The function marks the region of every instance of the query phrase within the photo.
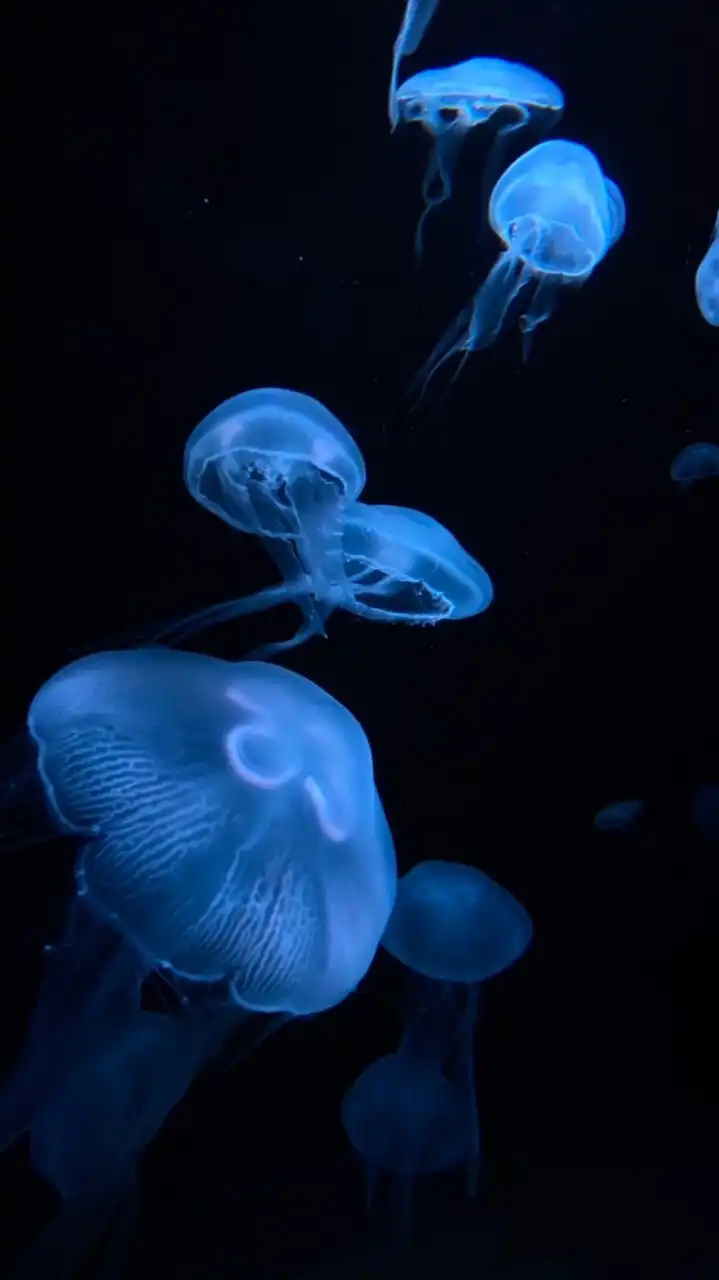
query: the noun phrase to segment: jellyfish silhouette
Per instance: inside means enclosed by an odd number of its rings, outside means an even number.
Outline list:
[[[388,110],[391,127],[395,128],[398,122],[397,87],[399,66],[403,59],[417,51],[431,20],[439,6],[439,0],[406,0],[405,10],[400,28],[393,47],[393,58],[389,91]]]
[[[365,1068],[343,1098],[340,1118],[350,1141],[365,1165],[368,1208],[373,1206],[381,1176],[389,1174],[392,1182],[394,1224],[397,1243],[408,1244],[411,1236],[413,1184],[416,1178],[446,1171],[461,1165],[468,1156],[468,1138],[462,1092],[434,1065],[400,1052],[382,1057]]]
[[[312,590],[302,596],[306,634],[323,633],[323,608],[343,593],[342,527],[345,504],[358,497],[366,481],[365,465],[359,449],[340,421],[315,399],[295,391],[273,388],[249,390],[222,403],[201,421],[191,434],[185,449],[184,471],[187,488],[198,502],[238,530],[258,536],[286,579],[301,573],[312,580]]]
[[[704,319],[712,326],[719,326],[719,214],[717,214],[709,245],[695,274],[695,293],[698,307]]]
[[[630,800],[611,802],[598,811],[594,819],[594,826],[600,832],[634,834],[640,829],[645,810],[645,802],[640,799],[628,799]]]
[[[697,789],[692,798],[691,805],[691,814],[694,825],[702,838],[708,840],[719,840],[719,783],[713,782],[704,784]]]
[[[719,446],[713,443],[703,442],[696,442],[686,446],[679,453],[672,462],[670,469],[671,479],[683,490],[689,489],[694,483],[713,477],[719,476]]]
[[[476,1193],[480,1155],[480,1141],[474,1066],[474,1032],[481,983],[514,964],[529,946],[533,933],[532,921],[523,906],[510,893],[478,869],[453,862],[428,860],[419,864],[399,880],[395,906],[381,944],[410,971],[402,1050],[409,1056],[445,1071],[464,1095],[464,1124],[468,1137],[468,1185],[471,1194]]]
[[[585,146],[564,140],[549,140],[528,151],[506,169],[491,192],[489,215],[491,225],[506,247],[475,296],[448,329],[413,382],[411,389],[421,387],[421,394],[440,367],[455,354],[463,353],[458,373],[470,353],[492,344],[500,333],[510,306],[525,289],[533,291],[529,306],[520,319],[525,359],[528,354],[531,335],[553,312],[560,289],[567,285],[582,286],[622,233],[625,222],[625,203],[617,185],[604,175],[594,154]]]
[[[489,171],[497,172],[498,143],[509,134],[534,122],[549,129],[559,119],[564,105],[563,92],[554,82],[528,66],[492,57],[478,57],[450,67],[423,70],[400,85],[397,95],[397,107],[400,121],[421,123],[434,140],[422,187],[425,208],[415,234],[415,252],[418,257],[422,253],[424,228],[428,214],[449,198],[454,167],[463,142],[469,131],[495,118],[505,120],[497,132]]]
[[[345,507],[342,543],[342,574],[330,585],[328,596],[315,595],[325,621],[333,609],[340,608],[371,621],[432,625],[444,620],[467,619],[485,610],[493,600],[493,586],[487,573],[446,528],[429,515],[408,508],[355,502]],[[153,630],[154,640],[177,641],[200,630],[291,601],[298,603],[306,614],[306,595],[318,591],[317,578],[304,574],[246,597],[212,606]],[[311,633],[303,626],[290,640],[263,645],[252,654],[255,659],[300,645]]]
[[[24,1131],[91,1044],[118,1001],[126,1002],[145,975],[158,970],[201,991],[220,983],[228,1003],[244,1014],[301,1016],[321,1012],[347,997],[370,965],[395,900],[396,868],[391,837],[374,782],[371,750],[360,725],[348,711],[316,685],[293,673],[261,663],[233,663],[159,648],[90,655],[61,670],[40,689],[31,706],[27,724],[37,750],[37,767],[57,830],[84,840],[75,869],[77,892],[64,939],[54,952],[25,1050],[0,1099],[0,1147]]]

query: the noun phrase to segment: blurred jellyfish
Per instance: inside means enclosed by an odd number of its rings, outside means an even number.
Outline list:
[[[461,1092],[437,1067],[400,1052],[380,1058],[365,1068],[343,1098],[341,1110],[342,1123],[352,1145],[362,1159],[366,1174],[368,1207],[374,1203],[380,1177],[385,1173],[391,1175],[397,1230],[401,1243],[410,1243],[413,1181],[418,1177],[446,1171],[464,1163],[468,1154],[468,1136]]]
[[[691,806],[692,820],[700,835],[706,840],[719,840],[719,783],[707,783],[698,788],[692,799]]]
[[[397,99],[397,88],[399,65],[404,58],[416,52],[430,23],[439,5],[439,0],[407,0],[401,26],[393,47],[393,58],[389,92],[388,109],[389,117],[392,128],[396,127],[399,118]]]
[[[92,1247],[104,1236],[106,1263],[117,1271],[130,1244],[137,1206],[137,1166],[140,1155],[189,1088],[195,1075],[227,1031],[223,1019],[176,1018],[142,1010],[138,1007],[112,1020],[96,1038],[92,1047],[34,1120],[30,1134],[30,1150],[34,1168],[55,1187],[61,1198],[60,1212],[21,1259],[13,1274],[14,1279],[47,1274],[58,1280],[73,1275]]]
[[[533,294],[527,310],[520,316],[524,355],[528,355],[530,336],[553,312],[560,289],[566,285],[582,286],[622,233],[625,223],[625,203],[617,186],[604,175],[594,154],[585,146],[564,140],[549,140],[528,151],[506,169],[492,191],[489,213],[491,225],[506,247],[475,296],[447,331],[411,385],[424,388],[440,367],[453,356],[464,352],[458,373],[469,353],[493,344],[499,334],[511,305],[525,289]]]
[[[488,608],[493,598],[492,582],[484,569],[436,519],[408,508],[355,502],[346,507],[342,541],[343,561],[341,577],[331,586],[331,595],[316,597],[325,619],[335,607],[372,621],[431,625],[444,620],[471,618]],[[215,605],[164,627],[154,635],[164,641],[177,640],[208,627],[294,600],[304,608],[305,596],[316,589],[316,581],[311,575],[295,578],[247,597]],[[263,657],[294,647],[308,638],[308,631],[303,627],[290,640],[261,646],[252,656]]]
[[[453,67],[430,69],[417,73],[400,86],[397,96],[398,117],[405,122],[420,122],[433,138],[433,145],[422,188],[425,209],[418,226],[415,238],[415,252],[421,254],[424,227],[428,213],[449,198],[454,165],[465,136],[472,129],[497,117],[510,117],[496,135],[497,140],[533,121],[549,129],[560,118],[564,103],[561,89],[541,73],[525,65],[491,57],[472,58]],[[492,170],[497,173],[496,154]]]
[[[472,1195],[476,1191],[479,1166],[479,1123],[475,1090],[474,1036],[480,984],[515,963],[528,947],[534,931],[529,915],[514,896],[476,868],[447,861],[423,861],[399,880],[395,905],[381,945],[411,971],[402,1045],[404,1053],[444,1071],[464,1094],[464,1123],[468,1134],[469,1188]]]
[[[323,634],[324,610],[343,590],[343,559],[341,542],[345,505],[358,497],[366,481],[365,463],[357,445],[339,420],[314,398],[286,389],[264,388],[247,391],[222,403],[201,421],[190,436],[185,449],[184,473],[187,486],[194,499],[238,530],[259,536],[286,580],[302,575],[311,580],[311,589],[302,596],[305,623],[304,634]]]
[[[699,309],[704,319],[712,326],[719,326],[719,215],[718,213],[713,229],[708,248],[697,270],[695,277],[695,293]]]
[[[613,833],[635,834],[640,828],[645,809],[644,801],[640,799],[613,802],[605,806],[595,815],[594,826],[599,831]]]
[[[719,476],[719,446],[713,443],[697,442],[686,446],[679,453],[672,462],[670,469],[670,475],[672,480],[677,483],[680,489],[685,490],[689,488],[698,481],[713,477]]]
[[[26,1129],[117,1003],[131,999],[141,979],[155,969],[203,989],[221,983],[228,1002],[244,1013],[307,1015],[332,1007],[353,991],[369,967],[393,906],[396,884],[395,850],[374,782],[371,750],[360,725],[347,710],[317,686],[293,673],[260,663],[233,663],[159,648],[91,655],[59,671],[37,693],[27,718],[46,799],[59,831],[84,838],[76,866],[77,897],[65,939],[53,954],[50,982],[43,990],[25,1053],[0,1098],[0,1147]]]

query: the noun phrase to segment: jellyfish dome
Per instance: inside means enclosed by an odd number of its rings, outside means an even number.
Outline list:
[[[410,969],[428,978],[453,983],[479,983],[514,964],[528,947],[533,935],[532,919],[514,896],[478,869],[458,863],[428,860],[419,864],[399,881],[395,907],[382,940],[383,947]]]
[[[263,1012],[313,1013],[334,1005],[354,989],[370,964],[393,905],[396,879],[393,845],[374,782],[371,750],[355,717],[320,688],[296,674],[260,663],[233,663],[159,648],[92,654],[59,671],[37,693],[27,719],[45,792],[60,829],[86,838],[75,872],[79,895],[95,915],[113,922],[150,968],[165,967],[177,976],[200,981],[227,981],[238,1005]]]
[[[708,324],[714,327],[719,326],[719,213],[713,227],[709,245],[697,269],[695,277],[695,294],[699,311]]]
[[[697,482],[719,476],[719,445],[709,442],[693,442],[682,449],[672,462],[670,470],[671,479],[682,489],[687,489]]]

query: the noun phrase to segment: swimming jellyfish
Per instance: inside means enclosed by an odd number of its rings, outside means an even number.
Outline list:
[[[517,898],[477,868],[449,861],[429,860],[420,863],[399,880],[395,905],[381,945],[410,971],[401,1047],[404,1053],[440,1068],[464,1093],[464,1122],[468,1136],[469,1193],[474,1194],[477,1188],[480,1143],[474,1067],[474,1032],[481,983],[514,964],[529,946],[534,932],[531,918]]]
[[[719,215],[718,213],[713,229],[709,245],[695,275],[695,293],[699,309],[704,319],[712,326],[719,326]]]
[[[449,198],[454,165],[465,136],[472,129],[497,117],[510,119],[499,128],[498,139],[534,121],[549,129],[559,119],[564,105],[563,93],[555,83],[533,68],[495,57],[477,57],[454,66],[424,70],[411,77],[400,86],[397,95],[397,107],[400,121],[421,123],[434,140],[422,187],[422,195],[425,206],[415,237],[415,252],[421,254],[424,224],[429,213]]]
[[[524,153],[505,170],[490,194],[489,222],[506,247],[475,296],[448,329],[413,382],[423,389],[441,366],[455,354],[464,353],[458,372],[468,354],[492,344],[498,338],[510,306],[525,290],[532,296],[520,319],[525,359],[533,331],[552,315],[560,289],[567,285],[582,286],[622,233],[625,223],[625,204],[618,186],[604,175],[594,154],[582,145],[564,140],[549,140]]]
[[[331,595],[316,597],[326,621],[332,609],[340,608],[371,621],[432,625],[443,620],[470,618],[485,610],[493,599],[493,586],[487,573],[447,529],[432,517],[409,508],[356,502],[346,506],[342,539],[343,564],[341,577],[332,586]],[[317,589],[314,577],[302,575],[248,597],[214,605],[164,627],[156,636],[166,641],[180,639],[199,630],[291,601],[301,604],[307,594]],[[308,638],[308,631],[303,627],[290,640],[264,645],[251,656],[263,657],[295,646]]]
[[[685,490],[689,488],[698,481],[719,476],[719,446],[715,444],[706,442],[695,442],[684,447],[674,459],[670,468],[670,475],[672,480],[677,483],[680,489]]]
[[[611,802],[595,814],[594,825],[597,830],[612,833],[635,834],[640,828],[645,809],[645,803],[640,799]]]
[[[48,985],[40,994],[39,1012],[18,1068],[0,1096],[0,1148],[26,1129],[52,1089],[83,1053],[114,1006],[155,969],[206,990],[207,984],[225,984],[227,1002],[242,1013],[308,1015],[332,1007],[353,991],[371,963],[395,900],[396,868],[392,839],[374,782],[371,750],[361,727],[348,710],[313,683],[287,670],[260,663],[235,663],[160,648],[92,654],[62,669],[39,689],[27,718],[47,803],[59,831],[83,839],[75,870],[76,896],[65,937],[52,954]]]
[[[367,478],[361,451],[340,421],[316,399],[292,390],[262,387],[233,396],[209,413],[191,433],[185,449],[184,472],[187,488],[198,502],[238,530],[258,536],[286,579],[302,573],[312,581],[312,590],[302,597],[306,634],[323,634],[323,609],[342,591],[343,563],[341,544],[344,507],[359,496]]]
[[[693,822],[702,838],[709,840],[719,840],[719,783],[714,782],[704,784],[697,789],[691,801],[691,812]]]
[[[394,130],[398,122],[397,87],[399,65],[404,58],[416,52],[433,16],[439,5],[439,0],[406,0],[406,6],[401,25],[393,47],[393,58],[389,91],[388,110],[391,125]]]

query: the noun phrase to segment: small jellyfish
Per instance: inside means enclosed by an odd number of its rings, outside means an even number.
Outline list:
[[[469,353],[491,345],[498,337],[510,307],[524,290],[532,294],[529,305],[520,318],[524,356],[528,355],[530,336],[553,312],[561,287],[583,285],[622,233],[625,223],[625,204],[617,185],[605,176],[594,154],[582,145],[564,140],[549,140],[528,151],[506,169],[491,192],[489,215],[491,226],[506,247],[475,296],[448,329],[413,382],[422,389],[446,361],[456,354],[463,353],[458,373]]]
[[[484,611],[493,600],[493,586],[487,573],[447,529],[432,517],[409,508],[353,502],[345,508],[342,542],[343,570],[327,597],[315,596],[325,618],[337,607],[371,621],[431,625],[441,621],[467,619]],[[306,594],[317,591],[316,579],[311,576],[291,577],[279,586],[265,589],[252,596],[215,605],[170,624],[154,634],[156,639],[175,641],[204,628],[294,600],[304,608]],[[290,640],[262,646],[251,655],[257,659],[295,646],[308,638],[308,631],[303,627]]]
[[[469,1166],[469,1193],[476,1192],[479,1166],[479,1123],[476,1098],[473,1036],[481,983],[514,964],[529,946],[534,932],[530,916],[514,896],[478,869],[453,862],[428,860],[419,864],[399,880],[395,905],[381,945],[412,972],[402,1043],[403,1050],[444,1070],[464,1092],[466,1128],[470,1139]]]
[[[416,52],[439,5],[439,0],[407,0],[401,26],[393,47],[393,58],[388,101],[388,111],[392,130],[396,127],[399,118],[397,100],[397,88],[399,65],[404,58]]]
[[[699,309],[704,319],[712,326],[719,326],[719,213],[713,228],[709,245],[695,275],[695,293]]]
[[[408,1244],[411,1236],[413,1182],[416,1178],[446,1171],[461,1165],[468,1157],[468,1135],[461,1092],[438,1068],[401,1052],[382,1057],[365,1068],[344,1097],[341,1109],[342,1124],[352,1145],[364,1162],[367,1184],[367,1205],[372,1207],[381,1175],[390,1174],[395,1202],[395,1224],[399,1243]]]
[[[286,579],[302,574],[311,579],[312,589],[302,596],[306,634],[323,633],[323,608],[341,594],[343,582],[342,531],[345,505],[358,497],[366,481],[365,465],[360,450],[342,423],[317,400],[295,391],[273,388],[249,390],[222,403],[201,421],[190,436],[185,449],[184,471],[187,488],[198,502],[238,530],[258,536]]]
[[[671,479],[678,485],[681,490],[687,490],[696,482],[714,477],[719,476],[719,445],[705,442],[697,442],[685,446],[674,459],[670,468]]]
[[[613,802],[603,807],[594,817],[594,827],[599,831],[613,833],[634,834],[640,830],[641,822],[645,812],[645,803],[640,799],[632,799]]]
[[[402,121],[421,123],[434,141],[422,188],[425,209],[418,226],[415,238],[415,253],[421,254],[424,227],[428,213],[449,198],[454,165],[465,137],[470,130],[493,119],[510,117],[499,129],[497,140],[533,122],[548,129],[559,119],[565,103],[561,89],[541,73],[527,66],[492,57],[478,57],[451,67],[430,69],[417,73],[400,86],[397,96],[398,115]],[[496,154],[493,169],[497,173]]]
[[[691,806],[692,820],[702,838],[709,840],[719,840],[719,783],[707,783],[698,788],[692,799]]]

